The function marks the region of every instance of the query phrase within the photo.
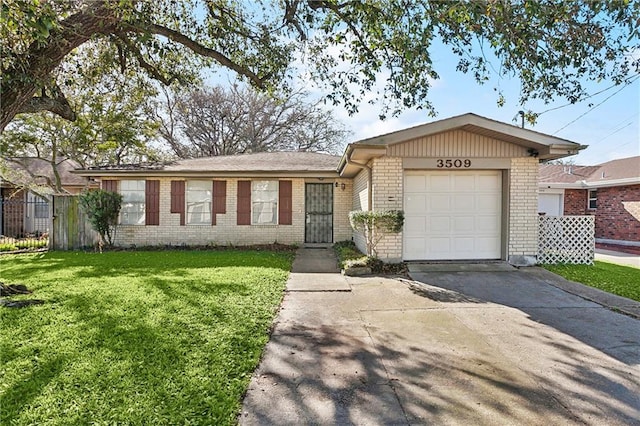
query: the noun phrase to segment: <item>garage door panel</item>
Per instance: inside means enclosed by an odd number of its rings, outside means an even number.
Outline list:
[[[410,213],[424,213],[426,210],[426,205],[427,196],[424,194],[413,194],[405,196],[405,212]]]
[[[475,189],[475,175],[454,175],[454,185],[453,190],[456,192],[473,192]]]
[[[426,213],[440,213],[444,212],[448,213],[451,209],[451,197],[447,194],[429,194],[426,206]]]
[[[409,189],[410,187],[412,192],[424,192],[427,188],[426,184],[427,180],[427,177],[422,175],[407,175],[405,178],[405,184]]]
[[[451,180],[449,176],[443,176],[437,175],[435,176],[429,176],[427,189],[433,192],[449,192],[451,189]]]
[[[476,227],[479,235],[494,234],[500,231],[500,218],[493,216],[477,216],[475,219]]]
[[[410,229],[412,233],[418,233],[423,234],[427,229],[426,224],[427,220],[426,217],[420,216],[416,217],[412,216],[407,216],[405,219],[405,223],[406,229]]]
[[[481,174],[477,176],[478,188],[486,192],[493,191],[497,191],[501,192],[501,188],[502,184],[501,179],[496,179],[494,174]]]
[[[499,212],[495,212],[495,206],[501,204],[501,194],[478,194],[475,200],[476,202],[476,209],[480,212],[484,212],[489,211],[494,212],[497,216]]]
[[[452,260],[475,259],[499,259],[501,255],[502,172],[493,170],[484,171],[470,170],[462,171],[410,171],[405,174],[404,200],[405,204],[404,251],[404,260]],[[424,204],[415,200],[418,195],[424,196]]]
[[[454,228],[457,233],[472,233],[476,229],[475,218],[469,215],[470,216],[458,216],[454,217]]]
[[[468,194],[453,194],[452,196],[453,202],[453,206],[452,206],[455,211],[462,211],[469,208],[470,206],[470,202],[474,202],[472,198],[471,200]]]
[[[436,235],[449,234],[451,230],[451,218],[448,216],[429,216],[428,221],[430,226],[425,230],[430,232],[431,234]]]

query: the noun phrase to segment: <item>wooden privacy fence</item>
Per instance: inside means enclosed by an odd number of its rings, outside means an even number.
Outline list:
[[[539,237],[538,262],[542,264],[555,264],[559,263],[578,264],[593,264],[595,245],[595,225],[594,216],[539,216]]]
[[[66,195],[57,195],[53,197],[53,221],[52,232],[50,236],[50,248],[57,250],[69,250],[80,249],[94,246],[99,238],[98,234],[92,229],[85,215],[80,208],[78,200],[78,196]]]

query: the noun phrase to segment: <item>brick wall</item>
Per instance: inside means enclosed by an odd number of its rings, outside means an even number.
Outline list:
[[[596,218],[596,238],[640,242],[640,185],[629,185],[629,186],[598,188],[597,193],[597,208],[595,212]]]
[[[372,206],[373,210],[381,211],[388,210],[403,210],[403,177],[402,158],[398,157],[382,157],[373,160],[372,186],[373,190],[372,198],[373,200]],[[379,258],[388,262],[400,262],[402,259],[402,232],[399,233],[387,235],[376,245],[377,253]]]
[[[292,181],[292,225],[236,225],[237,195],[237,179],[227,179],[226,214],[217,214],[216,225],[188,225],[180,226],[180,214],[170,212],[170,204],[171,178],[160,179],[160,226],[151,226],[119,225],[115,244],[123,246],[166,245],[238,245],[279,243],[288,244],[304,244],[305,226],[305,209],[304,205],[305,179],[299,178],[286,179]],[[334,192],[334,241],[349,239],[351,235],[347,214],[352,191],[349,180],[338,180],[346,184],[344,192],[339,186]]]
[[[334,227],[333,231],[334,235],[334,242],[347,240],[351,240],[352,236],[352,230],[349,221],[348,214],[351,209],[351,204],[353,196],[353,191],[354,187],[351,179],[337,179],[338,186],[334,191]],[[345,190],[342,189],[341,184],[345,184]]]
[[[588,191],[584,189],[566,189],[564,193],[564,215],[583,215],[587,214],[587,195]]]
[[[509,190],[509,237],[507,258],[510,259],[515,256],[536,256],[538,243],[538,160],[532,157],[512,158],[511,163]]]

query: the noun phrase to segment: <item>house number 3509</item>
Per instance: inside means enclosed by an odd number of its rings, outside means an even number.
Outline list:
[[[436,162],[437,168],[469,168],[471,165],[471,159],[437,159]]]

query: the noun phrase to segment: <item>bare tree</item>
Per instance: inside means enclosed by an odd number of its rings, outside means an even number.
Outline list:
[[[328,111],[306,101],[304,92],[297,92],[284,99],[275,99],[249,88],[234,85],[227,89],[220,87],[205,88],[184,93],[165,94],[164,102],[158,105],[157,114],[161,122],[160,135],[174,155],[180,158],[185,158],[271,151],[309,151],[331,153],[340,153],[349,131]]]

